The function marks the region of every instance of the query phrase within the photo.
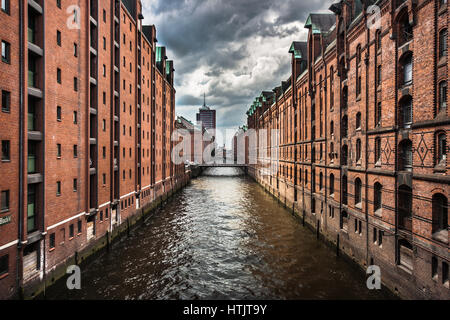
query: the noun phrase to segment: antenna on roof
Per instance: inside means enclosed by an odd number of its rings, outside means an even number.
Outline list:
[[[204,92],[204,105],[202,106],[206,107],[206,95]]]

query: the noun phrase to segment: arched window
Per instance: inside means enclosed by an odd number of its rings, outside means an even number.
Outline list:
[[[356,129],[360,129],[361,127],[361,114],[359,111],[356,115]]]
[[[360,161],[361,159],[361,141],[362,140],[358,139],[356,141],[356,161]]]
[[[332,195],[334,194],[334,174],[330,174],[329,183],[329,194]]]
[[[439,108],[438,113],[441,112],[445,112],[445,111],[447,107],[447,81],[441,81],[439,84]]]
[[[446,164],[446,147],[447,149],[446,140],[446,133],[444,132],[438,132],[436,135],[436,165],[440,165],[445,166]]]
[[[413,64],[412,53],[408,52],[401,58],[400,63],[402,79],[401,80],[402,85],[406,86],[411,84],[413,79]]]
[[[401,229],[411,230],[412,226],[412,189],[405,185],[401,185],[398,190],[398,224]]]
[[[382,205],[382,186],[381,184],[377,182],[374,186],[374,210],[375,212],[381,209]]]
[[[443,29],[439,34],[439,58],[441,58],[447,56],[447,39],[448,35],[447,33],[447,29]]]
[[[348,161],[348,149],[347,145],[343,145],[341,151],[341,165],[347,165]]]
[[[433,238],[448,243],[448,201],[446,197],[441,193],[433,194],[432,201],[432,230]]]
[[[357,205],[361,203],[362,201],[361,192],[362,186],[361,181],[358,177],[355,181],[355,205]]]
[[[347,177],[348,176],[344,175],[342,177],[342,184],[341,188],[342,192],[342,203],[346,205],[348,204],[348,184]]]
[[[409,140],[403,140],[399,145],[399,170],[402,171],[412,171],[412,163],[413,159],[412,154],[412,142]]]
[[[378,136],[375,140],[375,163],[377,163],[381,161],[381,138],[379,137]]]
[[[346,86],[344,86],[342,90],[342,109],[346,109],[348,105],[348,87]]]
[[[408,95],[401,100],[399,105],[400,119],[400,126],[403,128],[410,128],[410,127],[412,123],[412,100],[411,96]]]

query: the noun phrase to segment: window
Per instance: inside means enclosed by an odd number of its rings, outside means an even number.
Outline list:
[[[377,30],[376,33],[376,48],[377,52],[380,52],[382,47],[382,43],[381,30]]]
[[[4,212],[9,210],[10,203],[10,194],[9,190],[5,190],[1,191],[1,212]]]
[[[78,57],[78,47],[76,43],[74,43],[74,57]]]
[[[329,181],[329,194],[332,195],[334,194],[334,174],[330,174]]]
[[[348,147],[347,145],[343,145],[341,149],[341,165],[345,165],[345,167],[348,163]]]
[[[400,122],[401,127],[406,128],[410,128],[412,123],[413,118],[412,111],[412,100],[411,96],[407,96],[401,100],[400,105],[400,118],[401,124]]]
[[[50,234],[49,241],[49,247],[50,249],[54,249],[55,247],[55,233],[51,233],[53,234]]]
[[[10,113],[11,95],[9,91],[2,90],[2,112]]]
[[[78,234],[80,234],[82,233],[82,223],[80,219],[77,224],[78,226],[78,232],[77,230]]]
[[[76,192],[77,192],[78,182],[76,178],[74,178],[73,181],[73,191]]]
[[[69,227],[69,238],[73,238],[74,236],[74,224],[71,224]],[[80,222],[81,221],[77,222],[80,223]]]
[[[103,37],[103,49],[106,50],[106,39],[107,38]]]
[[[10,63],[11,48],[10,43],[7,42],[2,40],[2,61],[5,63]]]
[[[348,204],[348,186],[347,177],[348,176],[344,175],[342,177],[342,189],[341,187],[342,193],[342,203],[346,205]]]
[[[344,115],[342,119],[341,126],[341,134],[343,138],[346,138],[348,135],[348,120],[347,115]]]
[[[102,149],[102,154],[104,160],[106,157],[106,148],[104,145]]]
[[[103,92],[103,104],[106,104],[106,92]]]
[[[446,197],[441,193],[433,194],[432,201],[432,234],[434,239],[444,242],[448,242],[448,201]]]
[[[77,124],[77,111],[74,111],[73,114],[73,123],[76,124]]]
[[[439,83],[439,108],[438,112],[442,112],[442,111],[446,110],[447,106],[447,81],[443,81]]]
[[[103,174],[103,180],[102,178],[103,184],[104,185],[106,185],[106,174]]]
[[[10,14],[10,0],[1,0],[1,10],[5,13]],[[1,274],[1,270],[0,272]]]
[[[57,106],[57,121],[62,121],[62,111],[60,106]]]
[[[348,229],[348,213],[346,211],[342,211],[344,212],[341,212],[340,221],[340,229],[347,231]]]
[[[61,9],[61,0],[58,0],[56,1],[57,7]]]
[[[382,82],[382,66],[380,65],[378,65],[377,69],[376,78],[376,82],[377,86],[380,86]]]
[[[356,160],[357,162],[361,160],[361,140],[359,139],[357,139],[356,144]]]
[[[4,161],[10,161],[10,141],[8,140],[2,140],[2,146],[1,144],[2,150],[1,148],[2,155],[1,160]]]
[[[361,204],[362,200],[361,193],[362,186],[361,181],[358,177],[355,181],[355,205]]]
[[[103,64],[103,77],[106,77],[106,65]]]
[[[412,155],[412,142],[409,140],[403,140],[399,145],[399,151],[400,149],[399,158],[399,170],[402,171],[411,171],[412,169],[412,160],[413,162]]]
[[[381,184],[377,182],[374,186],[374,211],[377,211],[381,209],[382,205],[382,186]]]
[[[332,120],[330,123],[330,134],[333,135],[334,135],[334,123]]]
[[[381,126],[381,117],[382,113],[381,109],[382,105],[381,106],[381,101],[377,103],[375,109],[375,125],[376,127]]]
[[[57,189],[56,193],[58,197],[59,196],[61,195],[61,182],[59,181],[57,181]]]
[[[106,11],[107,10],[103,9],[103,22],[107,23],[106,22]]]
[[[440,165],[445,166],[446,162],[446,147],[447,149],[446,140],[446,136],[445,132],[440,132],[437,134],[436,145],[437,145],[436,152],[436,165]]]
[[[446,57],[447,55],[447,39],[448,35],[447,33],[447,29],[443,29],[439,34],[439,58]]]
[[[61,76],[61,69],[57,68],[57,83],[61,84],[62,83]]]
[[[102,124],[102,130],[105,131],[106,131],[106,121],[107,120],[103,119]]]
[[[74,79],[74,91],[78,91],[78,80],[75,76]]]
[[[61,46],[61,33],[58,29],[57,31],[57,45],[60,46]]]
[[[5,255],[0,257],[0,276],[3,275],[8,274],[9,270],[9,255]],[[5,0],[2,0],[2,10],[3,8],[3,1]]]
[[[77,158],[78,156],[78,149],[77,145],[74,145],[73,148],[73,154],[74,158]]]
[[[361,114],[359,111],[356,115],[356,129],[361,129]]]
[[[401,62],[401,66],[403,71],[402,76],[403,74],[403,85],[408,85],[412,83],[412,68],[413,70],[412,63],[412,55],[411,53],[407,53],[402,59]]]
[[[399,228],[410,230],[412,229],[412,189],[405,185],[403,185],[398,188],[398,222]]]
[[[62,151],[61,144],[57,144],[57,157],[60,158],[62,153]]]

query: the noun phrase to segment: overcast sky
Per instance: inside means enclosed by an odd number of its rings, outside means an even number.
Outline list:
[[[327,12],[332,0],[172,0],[142,0],[144,10],[145,24],[156,24],[158,45],[165,45],[168,50],[167,57],[174,61],[175,68],[176,104],[176,113],[194,121],[196,112],[203,103],[203,92],[207,94],[207,104],[217,110],[217,127],[222,128],[236,128],[246,123],[245,113],[255,97],[265,90],[271,90],[289,77],[290,65],[289,47],[292,41],[306,40],[307,31],[303,26],[310,12]]]

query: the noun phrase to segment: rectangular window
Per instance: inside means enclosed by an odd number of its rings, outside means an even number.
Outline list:
[[[74,91],[78,91],[78,80],[75,76],[74,79]]]
[[[73,149],[74,158],[77,158],[78,156],[78,148],[76,144],[75,146],[74,144]]]
[[[106,148],[107,147],[103,146],[102,151],[103,159],[107,158],[106,157]]]
[[[2,140],[2,156],[1,160],[4,161],[10,161],[10,141],[8,140]]]
[[[1,0],[1,10],[6,13],[9,14],[10,14],[10,0]],[[0,273],[1,275],[1,270]]]
[[[73,191],[76,192],[77,192],[77,188],[78,184],[77,179],[73,179]]]
[[[61,78],[61,69],[57,68],[57,81],[60,85],[62,81]]]
[[[73,238],[74,236],[74,224],[71,224],[69,227],[69,238]]]
[[[9,91],[2,90],[2,112],[4,112],[9,113],[10,111],[11,95]]]
[[[57,3],[57,7],[61,9],[61,0],[57,0],[56,3]]]
[[[103,185],[106,185],[106,174],[103,174]]]
[[[58,197],[59,196],[61,195],[61,182],[59,181],[57,181],[57,189],[56,193]]]
[[[11,45],[7,42],[2,40],[2,61],[6,63],[10,63],[11,47],[10,49]]]
[[[1,257],[0,258],[0,275],[4,275],[9,273],[9,255],[5,255]],[[2,1],[2,8],[3,6],[3,0]]]
[[[103,104],[106,104],[106,92],[103,92]]]
[[[77,124],[77,111],[74,111],[73,116],[73,123],[76,124]]]
[[[82,232],[82,223],[80,219],[77,224],[78,226],[78,234],[81,234]]]
[[[49,241],[49,247],[50,249],[54,249],[55,247],[55,233],[51,233],[53,234],[50,234]]]
[[[74,57],[78,57],[78,47],[76,43],[74,43]]]
[[[60,106],[57,106],[57,121],[62,121],[62,111]]]
[[[61,239],[60,244],[64,244],[65,240],[65,230],[63,227],[61,230],[60,228]]]
[[[1,210],[2,212],[9,211],[9,209],[10,203],[9,205],[10,199],[9,190],[3,190],[1,193]]]
[[[106,10],[103,9],[103,20],[106,24]]]
[[[106,39],[107,38],[103,37],[103,49],[106,50]]]
[[[60,46],[61,46],[61,33],[58,29],[57,31],[57,45]]]
[[[57,144],[57,157],[60,158],[62,153],[61,149],[62,151],[61,144]]]
[[[102,130],[105,131],[106,131],[106,121],[107,120],[103,119],[102,124]]]

